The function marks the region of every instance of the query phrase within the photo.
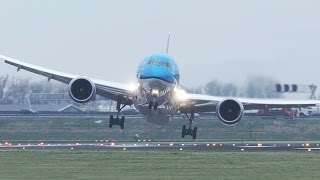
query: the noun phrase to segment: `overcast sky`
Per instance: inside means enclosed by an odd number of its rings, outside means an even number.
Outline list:
[[[191,0],[113,0],[30,0],[26,1],[16,0],[0,0],[0,54],[16,58],[34,64],[65,72],[93,77],[116,82],[127,82],[134,81],[138,63],[146,56],[152,52],[165,52],[168,31],[172,34],[171,39],[170,54],[177,62],[180,68],[181,78],[182,83],[187,86],[196,86],[216,78],[224,81],[242,84],[249,75],[263,75],[272,77],[280,82],[299,83],[307,84],[312,83],[320,84],[320,0],[270,0],[266,1],[248,0],[202,0],[197,1]],[[16,69],[6,64],[0,62],[0,75],[17,75]],[[18,72],[20,75],[38,78],[35,74]]]

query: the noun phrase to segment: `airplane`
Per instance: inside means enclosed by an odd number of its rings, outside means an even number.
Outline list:
[[[112,114],[109,119],[109,126],[111,129],[114,125],[118,125],[122,129],[124,128],[125,116],[119,117],[121,110],[126,106],[134,106],[140,113],[144,115],[146,121],[155,124],[162,125],[169,122],[177,113],[185,114],[189,121],[189,126],[183,125],[181,133],[181,137],[190,136],[195,140],[197,136],[197,127],[192,128],[193,122],[195,118],[195,113],[206,112],[216,112],[217,116],[222,123],[229,126],[236,125],[242,118],[245,110],[256,109],[294,107],[294,108],[309,107],[319,105],[320,101],[316,100],[298,100],[276,99],[257,99],[213,96],[201,94],[188,94],[180,84],[180,75],[178,66],[174,59],[168,53],[168,41],[166,53],[153,53],[145,57],[139,64],[136,75],[137,81],[134,86],[76,75],[61,72],[34,65],[15,59],[6,56],[0,55],[0,59],[4,60],[5,63],[17,67],[17,71],[22,69],[40,75],[47,77],[48,81],[53,80],[68,84],[70,97],[75,101],[79,103],[86,103],[95,99],[96,94],[118,102],[116,104],[117,113],[115,118]]]

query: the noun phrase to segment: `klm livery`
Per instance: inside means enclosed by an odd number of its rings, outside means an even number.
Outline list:
[[[125,116],[119,117],[121,111],[124,107],[133,105],[145,118],[148,122],[160,125],[164,124],[170,121],[173,116],[178,113],[185,114],[189,121],[189,126],[183,125],[181,134],[183,138],[188,134],[195,140],[197,135],[197,127],[192,128],[195,113],[204,112],[215,112],[223,124],[228,125],[235,125],[241,120],[244,110],[279,107],[306,107],[319,105],[320,101],[312,100],[295,100],[273,99],[254,99],[227,97],[220,97],[198,94],[187,94],[179,84],[180,75],[178,66],[173,58],[166,53],[155,53],[148,56],[142,60],[138,67],[136,76],[137,80],[136,85],[132,86],[81,76],[59,72],[30,64],[8,57],[0,55],[0,59],[4,60],[8,64],[15,66],[18,71],[22,69],[47,77],[49,80],[53,79],[69,85],[69,93],[71,98],[78,103],[86,103],[94,99],[96,94],[109,98],[117,102],[117,112],[116,116],[110,116],[109,123],[110,129],[115,125],[119,125],[122,129],[124,128]]]

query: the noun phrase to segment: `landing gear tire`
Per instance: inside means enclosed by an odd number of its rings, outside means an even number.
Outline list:
[[[152,109],[153,103],[151,100],[149,103],[149,109]]]
[[[158,108],[158,103],[156,100],[155,102],[151,101],[150,100],[148,108],[151,110],[152,109],[157,110]]]
[[[187,130],[186,125],[183,125],[182,129],[182,133],[181,134],[183,139],[186,135],[192,136],[193,139],[196,139],[197,135],[197,127],[193,127],[195,128],[193,130],[190,126]]]
[[[158,102],[155,102],[154,105],[154,110],[157,110],[158,108]]]
[[[109,121],[109,128],[112,128],[113,124],[114,124],[114,120],[113,115],[111,115]]]
[[[182,132],[182,138],[184,138],[186,134],[187,128],[186,130],[186,125],[183,125]]]
[[[121,129],[125,129],[124,128],[125,117],[123,115],[122,118],[120,120],[120,125]]]
[[[192,136],[194,140],[195,138],[196,140],[197,134],[197,128],[196,126],[193,130]]]
[[[120,117],[114,118],[113,115],[110,116],[109,124],[109,128],[112,128],[114,124],[115,125],[119,125],[121,129],[124,129],[125,118],[123,115],[121,119],[118,118]]]

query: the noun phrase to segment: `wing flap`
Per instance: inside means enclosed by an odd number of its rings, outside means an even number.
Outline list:
[[[277,99],[268,99],[244,98],[226,97],[222,97],[206,95],[196,94],[187,94],[187,102],[191,104],[194,104],[195,108],[195,112],[212,112],[216,111],[216,107],[219,102],[225,99],[235,99],[242,103],[244,107],[245,110],[259,109],[270,108],[283,108],[287,107],[290,108],[297,107],[295,108],[303,107],[307,107],[320,105],[320,101],[318,100],[299,100]]]

